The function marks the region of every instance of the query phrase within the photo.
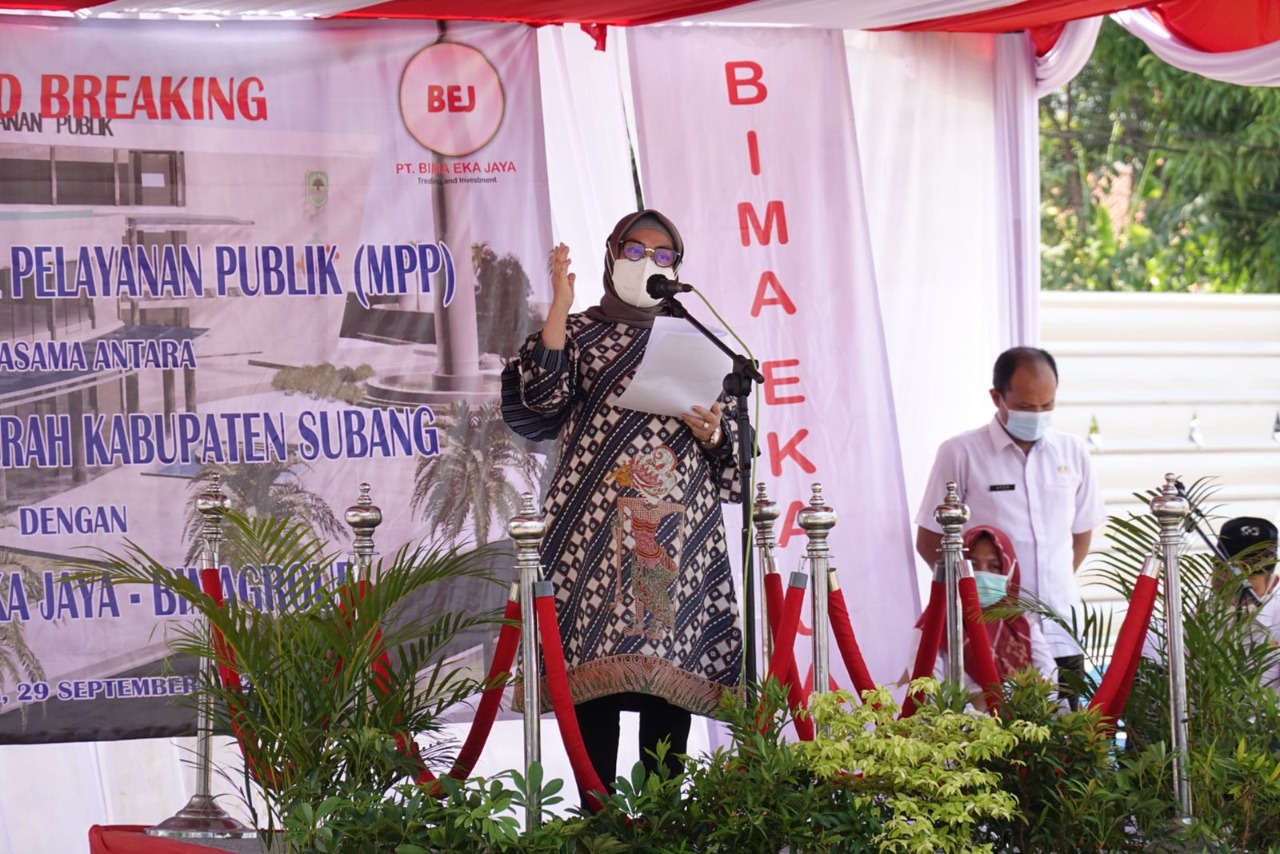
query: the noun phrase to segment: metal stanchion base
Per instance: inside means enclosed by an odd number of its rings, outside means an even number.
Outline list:
[[[147,835],[175,838],[240,838],[258,835],[256,831],[246,827],[219,807],[211,795],[194,795],[183,808],[171,817],[145,831]]]

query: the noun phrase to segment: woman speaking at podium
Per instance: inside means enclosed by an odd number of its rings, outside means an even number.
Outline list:
[[[570,689],[587,751],[603,783],[616,780],[620,711],[639,711],[641,759],[651,773],[658,765],[651,754],[661,739],[668,742],[667,766],[676,770],[686,749],[692,714],[712,714],[724,692],[738,685],[743,648],[720,503],[737,500],[736,429],[728,399],[692,407],[680,417],[631,410],[618,405],[644,354],[655,318],[664,313],[663,300],[649,296],[645,284],[654,274],[675,280],[685,249],[674,223],[653,209],[623,216],[606,240],[603,299],[583,313],[570,315],[575,281],[567,245],[556,245],[552,255],[553,300],[543,330],[530,337],[503,376],[503,418],[520,436],[559,442],[558,464],[543,506],[548,526],[541,553],[544,572],[553,585]],[[551,708],[544,689],[544,711]]]

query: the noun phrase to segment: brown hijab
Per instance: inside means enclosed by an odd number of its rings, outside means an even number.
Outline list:
[[[638,228],[656,225],[670,234],[673,249],[678,253],[677,270],[683,257],[683,242],[680,234],[673,223],[663,214],[653,209],[643,209],[623,217],[615,226],[607,240],[603,279],[604,293],[598,305],[588,308],[585,313],[592,320],[611,323],[621,323],[640,328],[651,328],[655,317],[665,314],[663,306],[643,309],[630,305],[617,296],[612,279],[612,269],[622,241],[630,232]]]

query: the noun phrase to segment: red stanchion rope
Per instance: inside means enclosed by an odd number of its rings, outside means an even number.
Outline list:
[[[808,692],[799,684],[798,673],[793,652],[788,669],[783,675],[788,691],[788,703],[793,715],[792,721],[798,737],[802,740],[812,740],[814,736],[813,721],[806,716],[802,718],[796,713],[806,708]],[[781,576],[778,572],[769,572],[764,575],[763,583],[770,637],[776,641],[780,619],[784,606],[784,597]]]
[[[500,632],[486,682],[489,687],[484,690],[467,737],[448,775],[459,781],[464,780],[470,775],[484,748],[500,708],[501,701],[519,644],[520,620],[520,605],[515,599],[509,599],[504,610],[504,624]],[[437,778],[421,759],[418,753],[421,764],[416,783],[428,787],[429,792],[436,797],[443,797],[446,793],[438,784]],[[389,660],[384,650],[374,667],[389,668]],[[401,736],[397,734],[397,743],[403,751],[408,748],[401,743]],[[381,644],[381,631],[375,637],[375,644]]]
[[[982,620],[982,611],[978,597],[975,579],[970,576],[958,579],[958,590],[968,642],[964,651],[966,658],[966,669],[983,689],[990,714],[996,715],[1003,698],[1001,681],[992,650],[988,631]]]
[[[374,688],[384,697],[391,692],[393,676],[389,654],[385,648],[381,628],[375,628],[370,649],[371,654],[370,671],[373,677]],[[355,584],[354,595],[351,584],[344,584],[339,590],[339,613],[345,617],[346,627],[351,630],[353,621],[352,613],[367,596],[372,587],[369,581],[362,579]],[[417,780],[418,784],[435,781],[411,733],[406,730],[394,734],[398,752],[407,758],[415,760],[419,770]],[[341,671],[344,661],[339,656],[335,662],[335,674]],[[398,725],[402,719],[402,712],[397,709],[394,720]]]
[[[774,649],[766,677],[780,679],[786,676],[789,669],[795,671],[794,646],[800,620],[800,612],[804,601],[805,587],[792,585],[788,587],[779,620],[779,628],[774,640]]]
[[[1136,581],[1132,597],[1114,647],[1113,655],[1103,676],[1102,681],[1090,702],[1090,708],[1099,709],[1103,718],[1112,727],[1123,712],[1140,660],[1143,641],[1146,636],[1154,609],[1158,583],[1154,576],[1140,575]]]
[[[917,652],[911,676],[913,680],[933,675],[945,621],[945,600],[946,596],[945,583],[940,581],[934,581],[931,586],[929,601],[923,614],[921,640]],[[899,717],[906,718],[914,714],[919,705],[923,701],[923,697],[918,695],[909,695],[905,698]]]
[[[453,779],[464,780],[469,776],[484,747],[500,708],[502,698],[519,645],[521,612],[519,602],[513,598],[508,600],[503,617],[505,621],[498,638],[493,660],[485,683],[490,686],[483,693],[466,740],[457,757],[449,774]]]
[[[798,738],[804,741],[813,741],[815,733],[812,718],[799,714],[807,709],[807,701],[810,691],[807,685],[801,685],[798,676],[798,671],[793,652],[787,670],[788,703],[792,713],[792,722]]]
[[[765,596],[768,627],[771,637],[776,637],[782,609],[784,596],[780,572],[766,572],[763,578],[763,587]]]
[[[234,666],[234,653],[228,649],[222,634],[216,627],[210,626],[211,639],[219,678],[225,688],[240,688],[240,676]],[[206,566],[199,571],[199,578],[202,591],[213,599],[217,608],[223,608],[225,604],[219,568]]]
[[[232,732],[240,749],[248,771],[261,785],[270,787],[279,783],[275,770],[259,761],[261,750],[251,743],[241,723],[243,712],[241,705],[236,698],[241,687],[241,677],[235,665],[235,652],[229,646],[220,630],[210,624],[209,628],[218,678],[223,687],[231,692],[228,698],[228,717]],[[218,608],[225,608],[225,601],[221,581],[220,569],[216,567],[204,567],[199,572],[200,589],[212,599]]]
[[[520,612],[518,601],[508,600],[504,614],[504,625],[500,633],[486,683],[490,686],[483,693],[466,740],[449,773],[454,779],[463,780],[469,776],[483,750],[498,714],[504,689],[518,648]],[[239,689],[241,682],[240,674],[234,665],[235,656],[219,630],[211,626],[211,637],[220,681],[226,688]],[[381,629],[375,631],[372,644],[374,659],[371,664],[375,687],[384,694],[390,690],[392,675],[389,653],[383,648]],[[369,582],[361,579],[353,592],[349,584],[339,591],[339,612],[345,616],[348,627],[352,624],[348,609],[356,606],[368,594]],[[220,608],[225,605],[219,569],[203,568],[199,574],[201,588]],[[435,784],[436,778],[422,760],[412,737],[407,733],[398,733],[395,738],[401,753],[416,755],[421,765],[417,782],[424,785]],[[238,710],[233,703],[229,716],[233,732],[255,777],[264,783],[261,772],[246,746],[245,735],[240,727]],[[335,663],[335,672],[340,671],[343,665],[340,657]],[[437,787],[436,795],[441,797],[445,793]]]
[[[482,752],[497,716],[508,677],[518,648],[520,627],[520,607],[518,601],[509,598],[503,616],[504,624],[500,632],[493,659],[486,681],[489,686],[483,693],[467,737],[449,773],[450,778],[466,780]],[[397,746],[403,754],[416,756],[420,766],[416,781],[418,785],[428,786],[434,796],[441,797],[445,794],[432,771],[428,768],[410,734],[399,732],[396,736]],[[391,667],[388,653],[382,646],[382,634],[380,629],[374,633],[373,648],[377,655],[371,665],[375,678],[375,686],[385,693],[391,686]],[[362,600],[366,594],[368,581],[359,581],[357,596]],[[349,587],[341,591],[344,599],[343,613],[347,612],[344,603],[349,600]]]
[[[836,641],[858,697],[862,698],[865,692],[874,690],[876,686],[870,674],[862,654],[852,626],[847,604],[841,588],[830,589],[828,600],[831,625]]]
[[[797,714],[806,707],[808,692],[800,683],[794,652],[794,647],[799,628],[805,590],[803,586],[793,585],[788,588],[780,607],[771,611],[779,613],[774,641],[774,650],[766,676],[766,681],[771,677],[785,684],[788,690],[788,702],[793,714],[793,724],[800,740],[812,740],[815,734],[811,718]]]
[[[561,734],[578,786],[587,793],[588,807],[597,812],[603,805],[597,794],[606,790],[589,758],[580,731],[568,684],[563,649],[557,622],[553,594],[536,596],[535,601],[538,626],[541,636],[547,687]],[[535,674],[525,674],[525,678],[537,678]]]

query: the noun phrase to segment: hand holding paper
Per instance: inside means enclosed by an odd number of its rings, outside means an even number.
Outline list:
[[[658,317],[654,323],[644,356],[629,386],[618,399],[618,405],[631,409],[682,418],[699,408],[704,409],[721,395],[724,377],[733,367],[731,360],[707,338],[678,318]],[[723,330],[716,330],[717,337],[725,337]],[[718,417],[712,427],[718,425]]]

